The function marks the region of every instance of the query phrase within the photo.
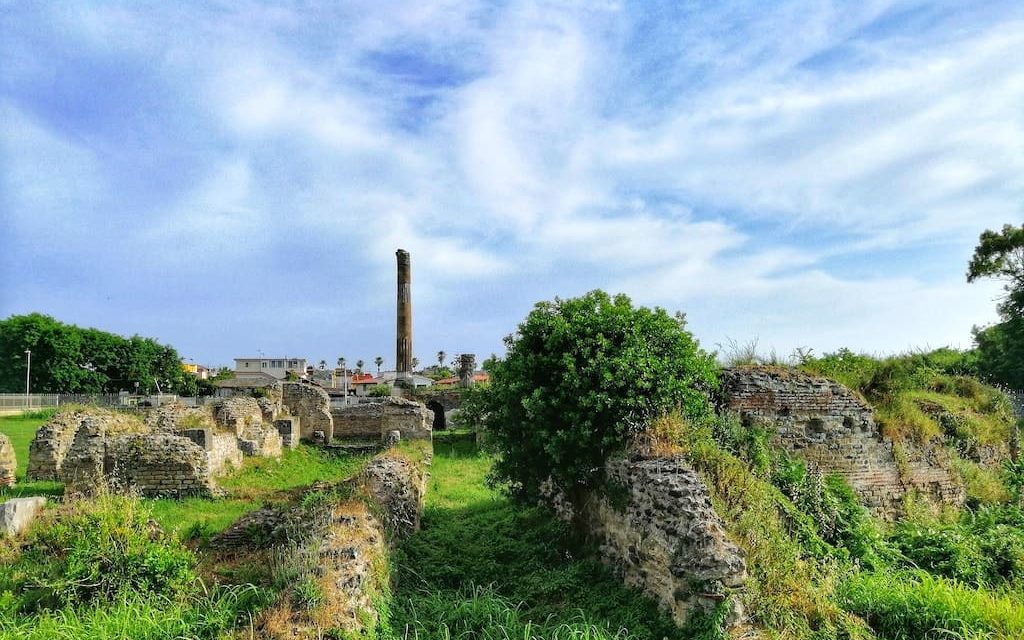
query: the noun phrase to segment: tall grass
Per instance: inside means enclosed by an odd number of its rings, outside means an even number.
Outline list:
[[[653,601],[622,584],[569,529],[543,510],[516,505],[485,482],[493,459],[479,453],[471,441],[436,445],[421,531],[402,543],[392,559],[396,566],[391,605],[391,625],[396,638],[532,639],[582,639],[668,638],[674,640],[697,637],[678,629]]]
[[[862,617],[879,633],[889,640],[947,640],[951,638],[966,640],[1019,640],[1024,637],[1024,598],[1020,593],[994,592],[968,586],[956,581],[935,577],[922,571],[858,573],[841,584],[838,590],[838,599],[842,606]]]
[[[253,587],[227,587],[181,599],[170,599],[162,597],[144,597],[138,594],[121,596],[115,601],[84,607],[45,611],[37,615],[20,617],[0,615],[0,640],[145,640],[212,639],[221,637],[223,633],[246,623],[252,611],[266,605],[268,598],[266,593]]]

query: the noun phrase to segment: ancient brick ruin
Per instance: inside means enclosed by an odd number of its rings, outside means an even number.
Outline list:
[[[422,404],[402,398],[388,397],[379,402],[366,403],[342,408],[337,408],[332,411],[335,436],[339,438],[359,438],[382,440],[392,431],[398,430],[402,439],[431,439],[434,414]]]
[[[129,491],[148,497],[163,496],[212,495],[218,492],[214,477],[241,464],[243,456],[280,457],[283,441],[278,428],[263,421],[263,413],[255,398],[233,397],[216,403],[206,410],[187,409],[179,405],[161,407],[143,416],[98,409],[61,411],[39,430],[31,444],[27,476],[32,479],[58,480],[65,483],[67,493],[89,494],[100,490]]]
[[[289,505],[267,506],[246,514],[211,541],[210,545],[226,553],[245,553],[254,549],[280,546],[292,553],[310,554],[315,560],[314,579],[330,605],[319,611],[297,610],[287,605],[262,619],[259,637],[321,638],[328,629],[341,630],[354,636],[374,626],[380,617],[373,597],[388,588],[389,572],[379,570],[387,564],[388,547],[418,529],[422,510],[430,455],[430,443],[419,443],[423,454],[409,457],[393,449],[383,452],[372,459],[357,476],[336,486],[318,482],[308,492],[320,492],[324,496],[338,496],[335,500],[297,501]]]
[[[571,503],[549,482],[543,488],[558,518],[573,522],[597,542],[602,560],[617,570],[627,585],[640,589],[657,601],[681,626],[695,611],[710,612],[734,589],[742,586],[747,578],[744,554],[726,535],[724,524],[714,510],[706,485],[682,457],[641,459],[613,458],[604,467],[611,487],[615,487],[614,497],[608,492],[593,492]],[[743,613],[739,600],[729,600],[728,626],[741,622]]]
[[[934,501],[951,504],[962,504],[965,492],[951,469],[948,456],[941,446],[901,443],[897,445],[885,437],[874,419],[870,406],[850,390],[834,381],[785,368],[751,366],[725,369],[721,375],[723,408],[738,413],[745,424],[760,424],[772,430],[774,443],[807,462],[811,468],[825,474],[835,473],[843,476],[865,504],[878,515],[891,517],[897,514],[908,491],[914,491]]]
[[[283,383],[282,388],[282,404],[289,414],[299,419],[299,430],[301,439],[313,442],[330,442],[335,436],[329,396],[321,387],[304,383]]]
[[[13,446],[9,438],[5,434],[0,434],[0,487],[14,486],[16,478],[17,462]]]

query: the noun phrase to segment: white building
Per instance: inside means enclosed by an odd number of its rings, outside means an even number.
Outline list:
[[[281,380],[285,378],[288,372],[292,372],[299,376],[306,375],[307,360],[303,358],[236,358],[234,371],[236,376],[243,377],[247,375],[266,374]]]

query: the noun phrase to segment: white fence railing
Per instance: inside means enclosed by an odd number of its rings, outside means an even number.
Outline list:
[[[175,395],[168,394],[149,396],[139,396],[120,394],[0,394],[0,411],[8,412],[13,411],[23,411],[58,407],[70,404],[80,404],[110,407],[158,406],[180,399]],[[193,401],[191,406],[195,406],[195,399],[181,399]]]

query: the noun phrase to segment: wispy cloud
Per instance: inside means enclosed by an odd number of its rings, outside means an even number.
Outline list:
[[[764,345],[901,349],[918,342],[967,344],[971,325],[992,319],[991,290],[962,282],[962,267],[980,230],[1024,217],[1024,72],[1015,59],[1024,42],[1024,10],[1014,3],[726,3],[689,7],[674,2],[514,3],[460,2],[160,5],[143,10],[131,4],[15,7],[0,21],[2,139],[0,214],[12,232],[0,240],[5,287],[0,314],[39,310],[121,331],[153,333],[218,362],[267,342],[268,324],[247,319],[238,331],[205,336],[199,325],[160,319],[186,299],[203,299],[204,317],[224,326],[251,314],[288,318],[279,347],[315,357],[330,349],[367,355],[390,348],[393,253],[399,246],[413,251],[424,350],[495,352],[532,300],[599,287],[625,291],[644,303],[685,309],[706,344],[757,334]],[[96,229],[105,232],[103,257],[89,262],[84,256]],[[96,306],[128,281],[133,295]],[[127,276],[159,283],[162,295]]]

